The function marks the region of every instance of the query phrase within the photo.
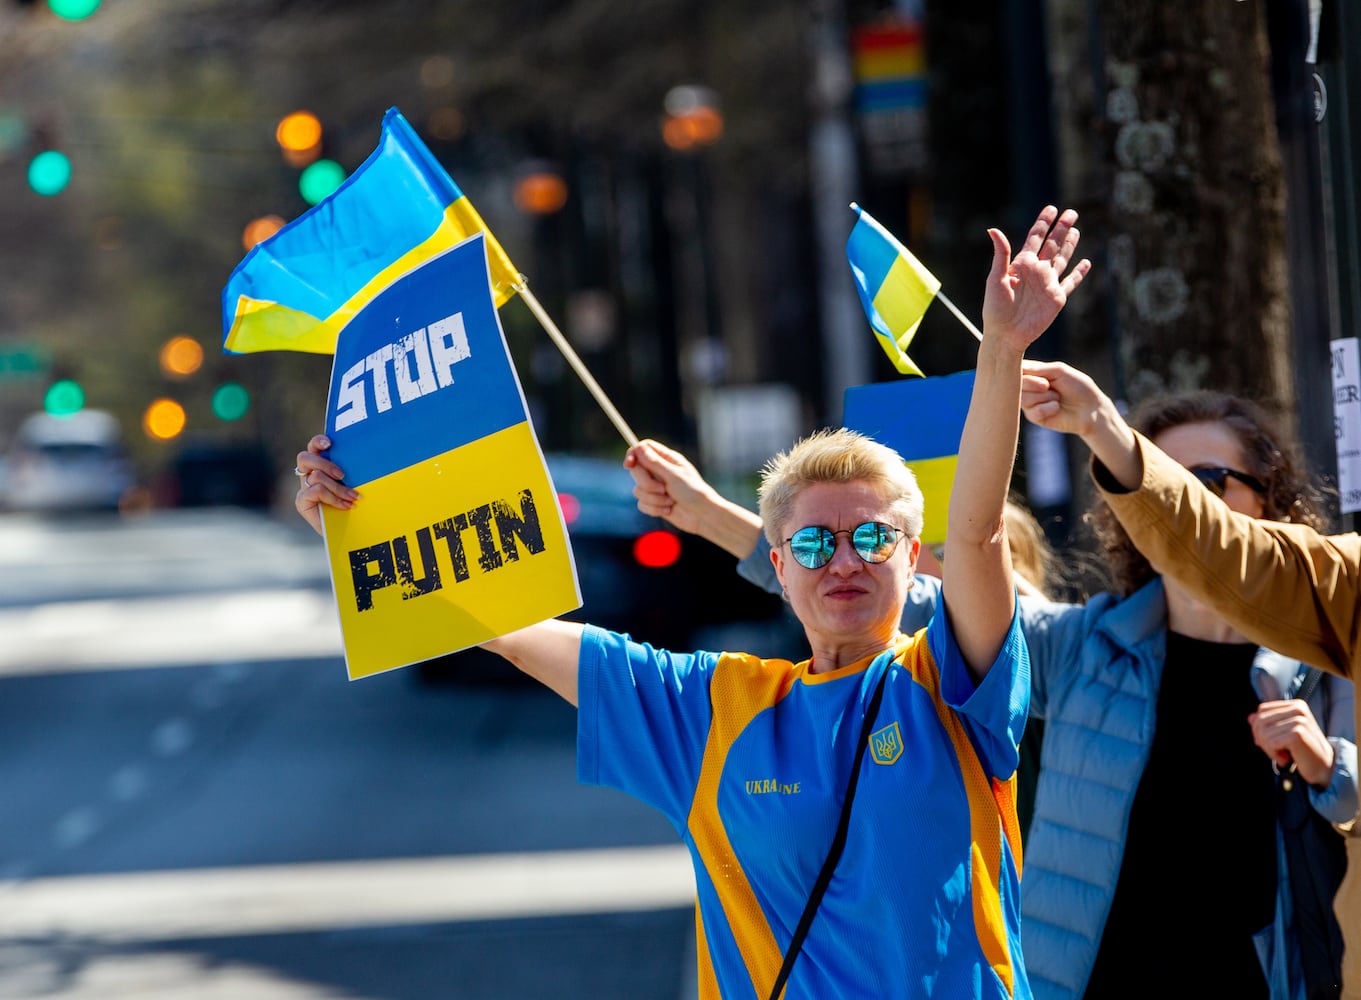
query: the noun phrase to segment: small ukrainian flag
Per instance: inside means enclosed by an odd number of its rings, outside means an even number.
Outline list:
[[[920,376],[924,374],[906,353],[926,311],[939,292],[940,282],[890,233],[858,205],[852,204],[859,217],[848,239],[846,250],[861,302],[880,345],[900,373]]]

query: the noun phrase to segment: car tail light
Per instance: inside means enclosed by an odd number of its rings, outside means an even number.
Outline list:
[[[581,504],[576,497],[568,493],[558,493],[557,498],[565,523],[570,526],[578,519],[581,509]]]
[[[638,537],[633,544],[633,554],[636,561],[642,566],[652,568],[663,568],[674,564],[679,558],[681,551],[681,543],[679,537],[669,531],[661,530],[653,530]]]

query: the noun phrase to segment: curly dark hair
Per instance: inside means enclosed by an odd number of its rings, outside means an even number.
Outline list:
[[[1129,424],[1151,440],[1170,428],[1196,423],[1222,424],[1234,434],[1242,448],[1249,468],[1242,470],[1256,477],[1267,487],[1263,499],[1264,519],[1306,524],[1323,532],[1327,525],[1325,495],[1309,473],[1295,443],[1287,439],[1267,413],[1257,404],[1239,397],[1213,391],[1203,390],[1155,396],[1141,403],[1130,416]],[[1116,591],[1126,597],[1158,575],[1134,545],[1101,495],[1097,494],[1084,518],[1094,535]]]

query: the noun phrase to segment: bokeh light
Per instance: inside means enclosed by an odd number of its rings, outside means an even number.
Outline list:
[[[529,214],[544,215],[556,213],[564,207],[568,197],[568,188],[566,182],[557,174],[549,170],[539,169],[520,178],[515,184],[513,196],[515,204],[520,210]]]
[[[250,408],[250,394],[244,387],[236,383],[224,383],[215,390],[211,402],[212,411],[217,418],[225,422],[232,422],[243,418]]]
[[[693,84],[682,84],[670,89],[664,99],[665,116],[662,126],[663,140],[669,148],[682,152],[688,152],[716,143],[723,134],[724,122],[718,94],[710,87]]]
[[[88,18],[99,8],[101,0],[48,0],[49,7],[57,16],[70,21],[79,21]]]
[[[184,409],[178,402],[164,397],[151,402],[144,413],[142,422],[144,431],[149,437],[158,440],[170,440],[179,435],[186,428],[187,418]]]
[[[43,408],[46,413],[60,417],[69,416],[81,410],[85,404],[85,394],[81,385],[72,379],[62,379],[52,384],[44,395]]]
[[[447,87],[453,83],[455,72],[454,62],[450,57],[443,55],[433,55],[422,61],[420,69],[420,78],[423,85],[430,89],[439,89]]]
[[[457,108],[450,106],[444,106],[433,109],[426,118],[426,129],[432,138],[440,141],[449,142],[457,140],[463,133],[465,129],[465,123],[463,115]]]
[[[41,195],[48,196],[56,195],[65,189],[69,183],[72,175],[72,169],[69,159],[57,150],[46,150],[36,155],[29,164],[28,173],[28,182],[32,190]]]
[[[271,214],[254,219],[243,229],[242,240],[244,249],[249,251],[256,245],[272,236],[286,224],[284,219],[280,216]]]
[[[276,128],[276,140],[282,149],[293,152],[304,152],[312,149],[320,144],[322,136],[322,126],[319,119],[309,111],[296,111],[282,118]]]
[[[634,559],[642,566],[652,568],[663,568],[671,565],[679,559],[681,551],[681,541],[674,533],[662,530],[654,530],[645,533],[636,539],[633,546]]]
[[[167,341],[162,347],[159,356],[160,368],[165,375],[174,378],[184,378],[197,372],[202,366],[204,359],[204,351],[199,341],[187,336],[176,336]]]
[[[713,144],[721,137],[724,129],[724,121],[721,113],[713,107],[699,106],[683,114],[667,117],[663,123],[663,139],[667,146],[678,151],[688,151]]]
[[[330,159],[320,159],[304,169],[299,179],[299,191],[304,200],[311,205],[316,205],[339,188],[346,178],[346,171],[341,165]]]

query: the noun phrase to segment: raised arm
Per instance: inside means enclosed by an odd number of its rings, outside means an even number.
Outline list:
[[[1354,533],[1324,536],[1308,526],[1257,519],[1233,511],[1176,462],[1128,426],[1113,405],[1085,373],[1059,362],[1027,363],[1022,404],[1027,418],[1043,427],[1078,435],[1093,450],[1095,483],[1135,545],[1158,573],[1177,581],[1253,642],[1344,676],[1353,676],[1361,659],[1361,539]]]
[[[948,552],[943,571],[943,595],[960,650],[977,679],[987,672],[1002,645],[1014,612],[1015,591],[1004,525],[1004,508],[1013,468],[1019,425],[1022,359],[1026,348],[1046,330],[1091,267],[1085,258],[1070,267],[1079,239],[1075,213],[1048,206],[1042,211],[1013,259],[1008,239],[998,230],[989,230],[995,253],[987,283],[983,313],[983,335],[970,407],[963,432],[947,524]]]

